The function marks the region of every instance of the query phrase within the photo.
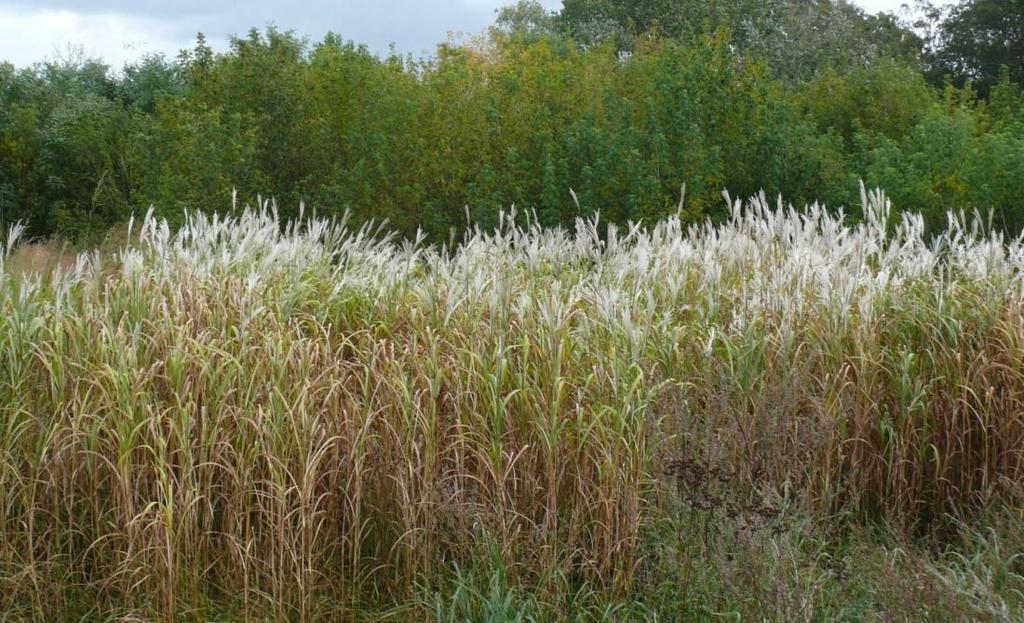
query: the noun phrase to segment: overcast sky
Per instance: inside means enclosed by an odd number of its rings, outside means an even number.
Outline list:
[[[367,44],[376,52],[386,52],[391,43],[400,51],[418,55],[433,51],[436,44],[447,39],[450,32],[477,34],[493,22],[495,9],[512,0],[314,0],[307,2],[292,0],[256,0],[237,2],[213,0],[0,0],[0,59],[20,65],[67,54],[71,48],[81,48],[87,55],[100,57],[116,67],[147,52],[161,52],[173,57],[180,49],[192,46],[196,32],[204,32],[216,49],[224,49],[228,34],[244,34],[251,27],[272,24],[318,39],[327,31],[339,32],[344,38]],[[903,0],[855,0],[870,11],[897,10]],[[541,0],[546,7],[554,9],[561,5],[561,0]]]

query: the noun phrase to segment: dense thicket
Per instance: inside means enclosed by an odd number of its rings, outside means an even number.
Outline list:
[[[467,216],[487,227],[510,204],[535,210],[545,225],[598,211],[609,220],[653,218],[677,212],[685,183],[684,217],[695,218],[725,210],[719,195],[725,187],[738,196],[784,191],[794,203],[818,198],[833,206],[855,204],[858,179],[888,189],[897,208],[919,210],[935,225],[949,207],[995,210],[997,223],[1015,231],[1024,226],[1024,208],[1018,198],[1024,171],[1024,108],[1020,88],[1019,27],[1012,24],[1013,1],[993,19],[991,2],[969,0],[914,33],[891,16],[868,16],[844,1],[777,0],[771,5],[740,0],[619,2],[615,0],[571,0],[555,15],[524,1],[503,11],[490,35],[464,45],[441,45],[432,58],[380,57],[333,34],[316,43],[272,29],[233,39],[226,53],[214,53],[203,40],[174,60],[151,56],[116,73],[96,60],[49,62],[22,69],[0,64],[0,225],[23,220],[34,235],[88,236],[153,205],[174,223],[185,208],[220,208],[234,188],[244,197],[273,195],[286,213],[304,203],[327,215],[349,210],[357,220],[384,219],[407,235],[419,228],[441,240],[465,225]]]

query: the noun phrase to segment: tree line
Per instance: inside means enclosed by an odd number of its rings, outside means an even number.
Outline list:
[[[946,9],[920,1],[905,15],[869,15],[844,0],[569,0],[554,14],[527,0],[502,9],[489,32],[466,42],[441,44],[429,58],[376,54],[333,33],[316,42],[273,27],[234,37],[224,53],[215,53],[200,34],[193,48],[172,59],[153,54],[115,71],[98,59],[77,58],[43,62],[24,68],[0,63],[0,227],[21,220],[38,236],[90,238],[150,206],[173,221],[186,209],[225,210],[234,188],[242,198],[273,196],[286,216],[302,204],[323,214],[350,212],[354,221],[385,220],[400,232],[446,239],[471,221],[488,227],[512,204],[533,212],[547,226],[599,211],[608,221],[650,219],[682,210],[689,219],[723,215],[722,189],[738,196],[781,193],[792,203],[821,200],[856,214],[858,180],[887,189],[897,209],[920,211],[931,226],[941,226],[948,208],[991,210],[999,226],[1015,233],[1024,228],[1024,95],[1024,0],[966,0]]]

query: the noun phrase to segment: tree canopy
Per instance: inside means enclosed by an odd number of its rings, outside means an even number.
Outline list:
[[[934,65],[933,72],[950,75],[961,86],[969,82],[985,94],[1001,80],[1005,71],[1011,81],[1018,83],[1024,80],[1024,0],[963,0],[951,9],[936,31],[937,40],[932,61]]]
[[[223,210],[235,188],[244,199],[272,195],[286,213],[302,203],[324,215],[350,211],[356,221],[385,220],[400,232],[446,239],[470,220],[487,226],[514,203],[551,226],[597,210],[608,220],[650,219],[678,211],[682,186],[687,219],[715,218],[725,211],[720,194],[782,193],[794,203],[819,199],[855,214],[859,180],[886,188],[898,208],[920,210],[932,226],[942,226],[947,208],[995,210],[1000,224],[1015,232],[1024,226],[1024,209],[1019,199],[1024,170],[1024,109],[1021,90],[1019,1],[971,0],[935,18],[930,31],[890,15],[871,16],[843,0],[645,0],[569,0],[554,14],[527,0],[502,10],[485,38],[440,46],[432,57],[378,56],[334,33],[317,42],[274,28],[234,37],[227,52],[215,53],[203,37],[174,59],[151,55],[115,72],[98,59],[72,58],[20,68],[0,63],[0,227],[23,220],[35,235],[92,236],[152,205],[173,221],[186,209]]]

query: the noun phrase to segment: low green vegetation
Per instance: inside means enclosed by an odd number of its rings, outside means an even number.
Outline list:
[[[1024,247],[952,214],[947,232],[929,239],[920,216],[894,215],[881,192],[863,196],[864,223],[852,226],[816,205],[799,212],[758,199],[730,205],[724,223],[687,226],[676,215],[649,226],[616,227],[581,218],[571,230],[541,227],[532,215],[504,214],[496,230],[472,228],[454,249],[407,241],[315,217],[282,225],[268,206],[223,217],[191,213],[178,230],[150,214],[108,251],[56,259],[53,271],[26,269],[13,230],[4,246],[0,283],[0,610],[14,620],[340,620],[356,618],[414,621],[1010,620],[1024,615],[1021,496],[1024,470]]]

